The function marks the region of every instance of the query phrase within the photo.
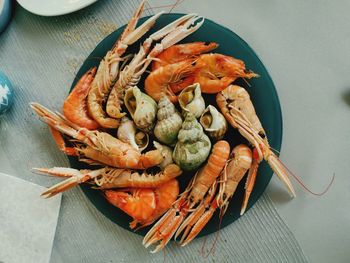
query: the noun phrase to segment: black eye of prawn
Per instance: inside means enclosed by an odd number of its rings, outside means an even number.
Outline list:
[[[258,133],[263,140],[266,136],[264,132],[262,131],[261,131]]]

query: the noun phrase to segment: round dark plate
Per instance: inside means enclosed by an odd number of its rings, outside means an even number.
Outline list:
[[[239,80],[234,83],[236,84],[245,87],[249,92],[257,113],[265,129],[270,142],[271,147],[279,151],[281,146],[282,134],[282,121],[281,110],[276,90],[272,80],[263,64],[255,53],[244,40],[230,30],[211,21],[206,19],[201,28],[180,43],[185,43],[197,41],[213,41],[219,43],[219,47],[214,52],[229,55],[242,60],[246,63],[246,67],[259,74],[259,78],[249,80],[250,88],[245,81]],[[91,188],[87,185],[82,185],[82,190],[97,209],[108,218],[125,229],[132,231],[129,227],[130,217],[117,208],[108,203],[100,192]],[[79,71],[72,85],[73,88],[75,84],[86,71],[94,66],[98,66],[100,60],[112,46],[125,27],[122,27],[109,35],[95,48],[85,61]],[[264,191],[268,184],[273,173],[267,164],[264,162],[260,165],[255,186],[250,198],[248,205],[248,209],[255,203]],[[243,197],[245,177],[237,189],[231,201],[228,209],[222,220],[221,229],[238,219]],[[167,14],[160,17],[154,27],[146,36],[158,29],[168,24],[181,16],[183,14]],[[232,148],[239,143],[247,143],[237,131],[231,127],[225,138],[230,144]],[[219,227],[219,220],[217,212],[198,236],[203,236],[217,231]],[[187,183],[195,173],[187,173],[179,177],[181,191],[186,187]],[[87,167],[75,158],[69,158],[71,166],[79,169]],[[128,48],[127,54],[137,52],[140,44],[145,38],[144,36],[141,40]],[[204,95],[206,104],[216,105],[214,95]],[[146,228],[135,233],[143,235],[150,229]],[[138,86],[142,89],[144,82],[142,78]],[[141,18],[140,23],[144,22],[146,18]]]

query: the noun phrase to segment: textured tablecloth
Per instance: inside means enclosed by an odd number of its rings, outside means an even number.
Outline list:
[[[11,111],[0,119],[0,148],[16,176],[48,187],[59,180],[35,175],[30,172],[31,167],[69,166],[67,159],[56,147],[46,126],[31,112],[28,103],[32,101],[40,102],[52,109],[60,110],[63,101],[67,94],[72,81],[77,70],[89,53],[103,37],[126,22],[139,2],[137,1],[119,0],[121,1],[101,1],[83,10],[70,15],[50,18],[35,16],[17,6],[14,18],[10,26],[0,37],[0,70],[4,71],[12,81],[15,91],[15,103]],[[306,258],[291,232],[278,215],[268,196],[264,194],[251,210],[240,219],[221,231],[215,252],[205,258],[200,253],[204,238],[197,239],[183,249],[174,244],[169,245],[164,253],[150,254],[141,244],[142,238],[119,227],[108,220],[90,203],[78,187],[65,193],[62,198],[62,205],[51,258],[52,262],[163,262],[207,262],[306,262]],[[207,239],[207,247],[214,241],[215,235],[210,235]],[[150,14],[150,10],[146,10],[145,15]]]

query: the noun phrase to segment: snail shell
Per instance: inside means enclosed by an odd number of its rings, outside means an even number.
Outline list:
[[[126,92],[124,97],[124,101],[125,105],[136,125],[140,129],[146,132],[150,132],[153,128],[155,124],[157,109],[157,105],[155,101],[150,97],[146,94],[141,92],[140,89],[135,86],[129,88]]]
[[[175,145],[177,139],[178,133],[181,128],[182,124],[182,119],[180,113],[179,113],[166,95],[163,95],[158,103],[158,107],[157,118],[158,120],[155,127],[154,132],[155,137],[161,142],[168,145]]]
[[[156,149],[160,150],[163,157],[163,161],[158,165],[161,169],[162,170],[166,169],[165,168],[165,167],[174,162],[172,156],[173,152],[172,148],[169,147],[161,144],[156,141],[153,142],[153,143]]]
[[[227,122],[223,115],[213,106],[209,105],[204,111],[200,118],[200,122],[205,130],[212,139],[218,140],[222,139],[225,134],[227,130]]]
[[[188,171],[194,170],[200,166],[207,158],[210,152],[211,147],[211,143],[209,138],[203,131],[202,127],[193,114],[189,113],[186,116],[178,135],[178,141],[175,147],[173,154],[173,158],[176,164],[178,164],[183,170]]]
[[[149,138],[148,134],[144,132],[137,129],[136,126],[132,120],[131,120],[127,117],[123,117],[117,132],[117,138],[124,142],[128,143],[136,149],[140,151],[140,152],[144,150],[148,146],[149,142]]]
[[[203,112],[205,108],[205,103],[203,98],[201,94],[200,83],[196,83],[187,87],[180,93],[178,98],[180,106],[183,110],[183,114],[185,115],[189,112],[193,114],[196,118],[199,118]]]

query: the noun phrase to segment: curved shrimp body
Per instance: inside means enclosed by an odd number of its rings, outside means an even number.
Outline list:
[[[51,187],[42,194],[42,196],[51,197],[77,185],[88,181],[96,185],[95,188],[103,190],[107,189],[128,187],[141,188],[156,188],[173,179],[180,175],[182,173],[181,168],[174,164],[167,165],[164,170],[153,175],[146,172],[140,173],[136,171],[128,169],[118,169],[110,167],[106,167],[95,170],[78,170],[71,168],[59,167],[49,168],[33,168],[33,171],[42,174],[47,174],[60,177],[68,177],[67,179]]]
[[[179,193],[179,184],[177,180],[176,179],[172,179],[154,189],[153,190],[155,195],[156,201],[156,206],[154,211],[152,215],[147,219],[143,221],[139,221],[135,220],[134,221],[130,223],[130,228],[134,229],[138,224],[140,224],[140,228],[150,225],[166,212],[172,205],[176,200],[177,197]]]
[[[156,199],[154,191],[151,189],[142,189],[132,188],[125,190],[105,190],[104,194],[106,198],[112,205],[117,207],[133,218],[137,222],[143,222],[149,220],[156,208]]]
[[[155,150],[142,154],[128,143],[125,143],[105,132],[91,131],[80,127],[68,121],[65,117],[52,112],[38,103],[32,103],[31,106],[34,111],[39,115],[42,120],[54,129],[73,138],[73,139],[86,145],[86,147],[76,147],[77,152],[93,160],[109,165],[120,168],[145,169],[160,164],[163,160],[162,154],[160,150]]]
[[[104,193],[106,198],[110,203],[123,211],[133,218],[133,220],[130,224],[130,228],[135,229],[139,224],[141,228],[153,223],[158,218],[169,209],[178,196],[179,190],[179,185],[176,178],[165,183],[154,189],[134,188],[122,190],[106,190]]]
[[[174,92],[174,91],[180,91],[188,85],[182,81],[183,79],[194,75],[196,71],[196,68],[193,60],[189,59],[189,60],[182,61],[177,63],[171,64],[161,67],[156,70],[151,72],[145,81],[145,92],[155,100],[159,101],[163,93],[166,94],[172,103],[176,103],[178,99]]]
[[[205,93],[217,93],[223,90],[238,78],[251,78],[259,76],[251,71],[247,71],[245,65],[243,61],[232,57],[221,54],[202,54],[196,62],[196,66],[200,69],[196,75],[194,81],[200,83],[202,92]]]
[[[182,223],[185,219],[189,212],[189,210],[201,201],[210,188],[214,187],[215,181],[224,167],[230,152],[230,145],[225,141],[218,141],[213,147],[212,152],[208,159],[208,163],[200,171],[191,181],[186,190],[181,194],[179,198],[163,217],[157,222],[147,234],[142,243],[147,247],[154,244],[159,243],[153,252],[159,252],[169,241],[179,228],[181,224],[184,230],[193,220],[184,221],[187,223]],[[211,190],[208,195],[215,194],[215,190]]]
[[[86,128],[90,130],[95,130],[101,126],[97,123],[94,119],[90,117],[88,112],[86,99],[88,95],[92,81],[93,81],[96,72],[96,68],[93,68],[83,75],[64,102],[63,107],[63,113],[66,118],[70,121],[82,127]]]
[[[166,49],[156,57],[156,60],[152,64],[152,71],[169,64],[173,64],[178,62],[192,58],[196,58],[199,55],[203,53],[209,52],[218,47],[218,44],[214,42],[192,42],[194,43],[178,44],[170,47]]]
[[[253,163],[248,175],[248,182],[246,186],[246,193],[250,191],[254,184],[258,166],[261,160],[265,159],[275,173],[284,184],[293,197],[295,196],[295,192],[289,178],[288,170],[286,168],[276,155],[271,151],[266,134],[256,114],[255,110],[248,93],[244,88],[237,86],[231,85],[216,95],[216,100],[217,104],[228,122],[235,128],[254,146]],[[249,194],[247,194],[244,201],[244,206],[242,209],[241,213],[244,213],[245,207],[248,201]]]

